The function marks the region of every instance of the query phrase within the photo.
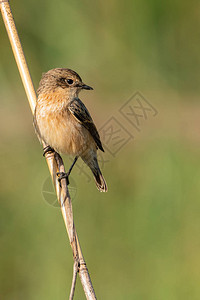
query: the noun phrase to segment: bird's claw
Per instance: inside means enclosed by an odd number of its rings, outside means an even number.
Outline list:
[[[69,185],[69,177],[68,179],[69,175],[70,174],[63,172],[58,172],[56,173],[58,177],[58,180],[61,188],[61,181],[64,177],[66,180],[67,185]]]
[[[46,153],[50,152],[53,153],[56,151],[52,148],[53,147],[47,146],[43,148],[43,152],[44,150],[43,155],[45,158]]]

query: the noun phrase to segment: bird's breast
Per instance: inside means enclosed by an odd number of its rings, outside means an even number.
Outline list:
[[[39,134],[40,136],[45,142],[47,144],[54,148],[57,152],[61,153],[65,153],[71,155],[79,156],[88,149],[92,148],[97,149],[94,141],[88,130],[79,123],[73,116],[68,109],[66,103],[59,102],[59,105],[55,104],[55,101],[49,101],[45,103],[44,98],[43,101],[38,101],[36,107],[36,111],[35,116]]]

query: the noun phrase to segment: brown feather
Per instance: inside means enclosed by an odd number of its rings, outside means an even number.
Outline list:
[[[75,99],[71,101],[67,107],[69,110],[79,123],[80,123],[89,131],[97,145],[97,146],[100,150],[104,152],[104,150],[102,144],[100,140],[100,137],[95,125],[87,109],[83,103],[79,98],[75,98]]]

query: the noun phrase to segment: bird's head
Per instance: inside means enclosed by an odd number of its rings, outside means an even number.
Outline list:
[[[71,98],[77,97],[79,93],[82,89],[89,90],[93,90],[93,88],[83,83],[81,77],[74,71],[70,69],[64,68],[57,68],[55,69],[49,70],[48,72],[44,73],[40,82],[39,87],[37,91],[38,95],[42,94],[43,93],[47,93],[59,91],[64,92]]]

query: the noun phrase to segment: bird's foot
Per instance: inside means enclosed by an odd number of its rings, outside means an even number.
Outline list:
[[[44,150],[43,155],[45,158],[46,153],[51,152],[49,153],[54,153],[55,151],[52,147],[48,146],[47,145],[44,149],[43,147],[43,152]]]
[[[62,172],[58,172],[56,173],[58,177],[58,180],[61,188],[61,181],[64,177],[66,180],[67,185],[69,185],[69,177],[68,179],[69,175],[69,171],[68,173]]]

